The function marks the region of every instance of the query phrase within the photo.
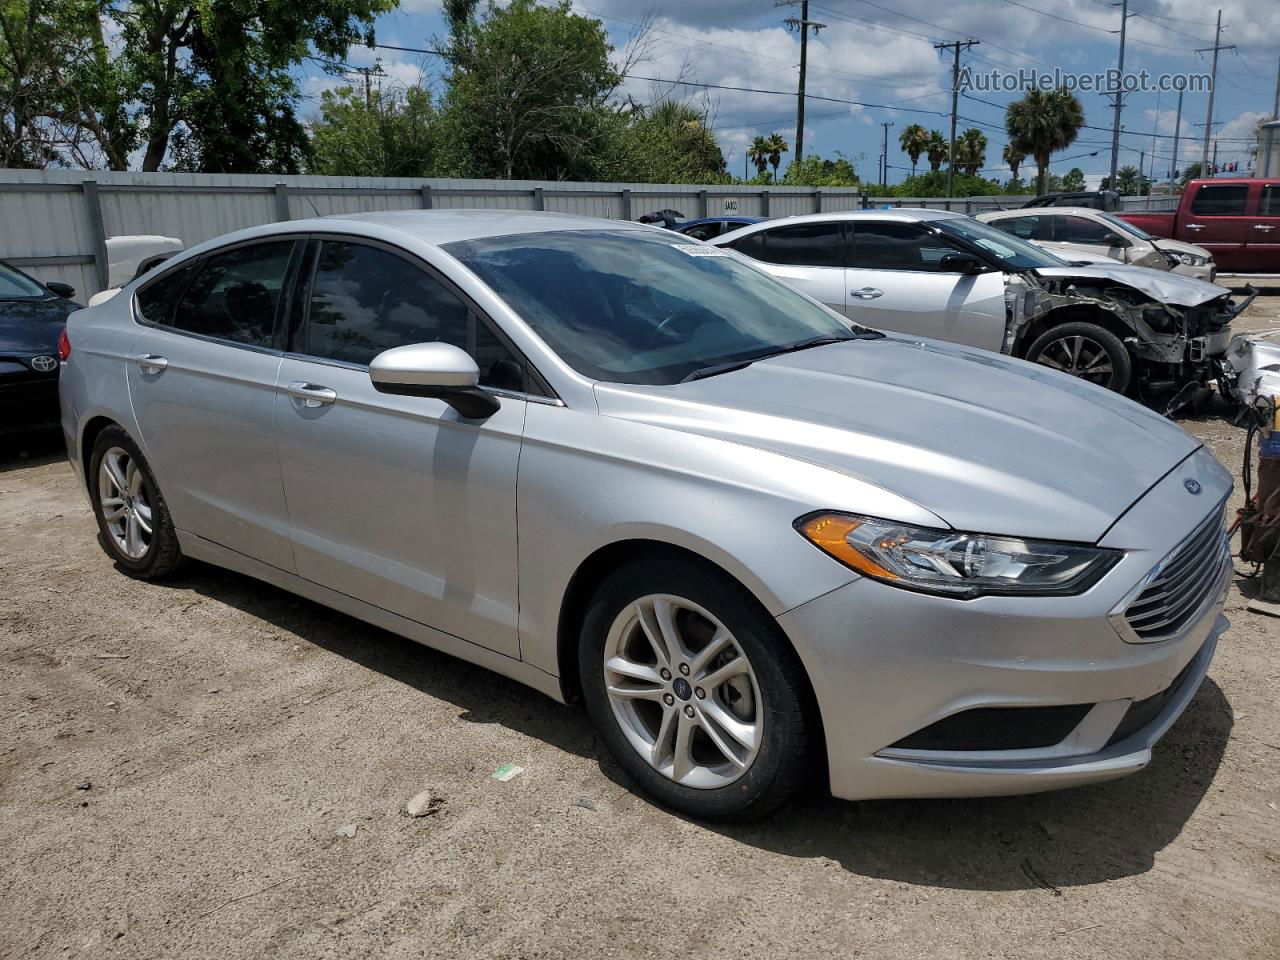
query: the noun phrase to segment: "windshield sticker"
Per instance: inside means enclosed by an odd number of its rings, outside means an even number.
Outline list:
[[[718,247],[700,244],[686,244],[682,243],[673,245],[676,248],[687,255],[696,257],[715,256],[723,257],[729,255],[726,251]]]

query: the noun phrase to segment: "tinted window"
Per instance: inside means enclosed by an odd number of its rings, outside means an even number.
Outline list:
[[[147,285],[136,293],[137,307],[143,318],[152,323],[172,325],[174,312],[178,299],[195,269],[194,264],[189,264],[168,273],[154,282]]]
[[[313,356],[365,365],[384,350],[409,344],[442,341],[464,348],[478,362],[481,384],[513,390],[525,390],[524,369],[489,328],[477,319],[462,300],[420,267],[392,253],[366,245],[342,242],[323,242],[312,282],[305,341],[294,349]]]
[[[763,259],[764,239],[764,232],[760,231],[749,235],[732,243],[731,247],[739,253],[757,260]]]
[[[265,347],[272,346],[274,323],[294,242],[289,240],[246,246],[205,258],[180,301],[172,324],[179,329],[250,345]]]
[[[1246,185],[1205,185],[1198,189],[1192,202],[1191,213],[1202,215],[1239,215],[1244,214],[1248,189]]]
[[[962,252],[960,248],[926,230],[917,224],[891,221],[869,221],[856,221],[854,230],[855,248],[852,266],[864,269],[874,269],[942,272],[941,258],[947,254]]]
[[[1068,243],[1113,246],[1121,245],[1121,240],[1115,232],[1107,226],[1086,218],[1077,216],[1061,216],[1054,218],[1054,238],[1057,242]]]
[[[676,234],[634,230],[573,230],[488,238],[448,244],[445,249],[481,278],[566,362],[589,377],[612,382],[670,384],[707,367],[757,358],[817,337],[852,338],[849,323],[725,250],[691,242]]]
[[[777,228],[763,232],[764,240],[763,254],[758,258],[768,262],[784,265],[817,266],[841,266],[840,246],[840,228],[838,224],[811,223]]]
[[[1002,231],[1027,240],[1040,239],[1041,218],[1034,216],[1023,216],[1021,217],[1012,217],[988,221],[991,225]]]
[[[721,229],[721,223],[709,223],[705,224],[699,224],[681,231],[687,236],[704,241],[720,235]]]
[[[1261,193],[1259,213],[1264,216],[1280,216],[1280,185],[1272,184],[1263,184]]]
[[[44,289],[35,281],[15,269],[4,264],[0,264],[0,297],[7,298],[43,298],[47,295]]]
[[[957,216],[937,219],[931,223],[941,233],[959,238],[979,248],[989,257],[997,261],[1004,269],[1021,270],[1042,267],[1062,266],[1066,262],[1042,248],[1022,239],[995,229],[993,225],[970,218]]]

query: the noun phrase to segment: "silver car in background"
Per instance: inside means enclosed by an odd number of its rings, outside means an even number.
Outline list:
[[[171,575],[186,556],[239,571],[518,680],[562,701],[583,701],[607,748],[638,785],[662,803],[702,818],[758,816],[786,801],[820,768],[839,798],[1012,794],[1106,780],[1139,770],[1197,690],[1226,624],[1221,605],[1231,568],[1222,523],[1230,476],[1193,437],[1144,408],[1073,377],[986,351],[866,330],[724,251],[654,227],[568,216],[495,211],[378,213],[276,224],[235,233],[184,252],[69,322],[60,390],[69,457],[92,504],[106,552],[124,573],[147,579]]]
[[[1043,248],[968,216],[939,210],[895,209],[791,217],[759,223],[707,241],[751,258],[765,270],[855,320],[877,328],[942,339],[1021,357],[1119,392],[1144,396],[1153,391],[1203,387],[1224,379],[1223,355],[1231,338],[1230,322],[1245,304],[1233,303],[1228,289],[1180,275],[1121,264],[1071,264]]]

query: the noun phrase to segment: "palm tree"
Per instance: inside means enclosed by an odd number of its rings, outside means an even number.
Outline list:
[[[977,128],[968,128],[957,141],[956,148],[956,155],[957,166],[963,173],[975,177],[985,164],[985,153],[988,143],[986,136]]]
[[[1026,152],[1012,142],[1004,147],[1002,154],[1002,159],[1009,167],[1012,179],[1017,179],[1019,169],[1026,157]]]
[[[1006,109],[1006,125],[1011,145],[1031,155],[1037,164],[1037,193],[1044,193],[1050,156],[1054,152],[1068,147],[1075,139],[1084,123],[1084,113],[1079,100],[1068,90],[1061,88],[1049,92],[1031,89],[1022,99],[1009,104]]]
[[[934,130],[929,132],[926,148],[927,157],[929,161],[931,171],[936,172],[940,169],[942,163],[947,159],[949,152],[949,141],[938,131]]]
[[[1120,168],[1117,172],[1115,190],[1124,195],[1133,195],[1139,193],[1141,188],[1142,172],[1131,164]]]
[[[769,151],[768,161],[773,168],[773,179],[776,184],[777,181],[777,173],[779,165],[781,161],[781,154],[788,151],[788,144],[779,134],[775,133],[768,138],[767,143]]]
[[[747,157],[756,168],[758,174],[763,174],[768,166],[770,150],[770,141],[762,136],[756,136],[747,150]]]
[[[930,133],[919,124],[911,124],[902,131],[899,138],[900,147],[909,156],[912,166],[912,178],[916,173],[916,167],[920,156],[928,151],[930,139]]]

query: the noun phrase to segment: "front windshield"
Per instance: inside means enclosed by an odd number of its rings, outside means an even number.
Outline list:
[[[1004,268],[1017,271],[1045,267],[1065,266],[1066,262],[1043,249],[986,223],[967,217],[962,217],[933,220],[932,224],[945,234],[962,239],[978,247],[1001,264]]]
[[[5,264],[0,264],[0,299],[31,298],[42,298],[47,295],[44,290],[38,283]]]
[[[1098,215],[1112,225],[1123,232],[1144,240],[1154,240],[1152,236],[1137,226],[1106,212],[1100,212]]]
[[[601,230],[532,233],[455,242],[443,248],[480,277],[574,369],[593,379],[623,383],[672,384],[715,366],[762,357],[817,338],[850,339],[862,330],[742,261],[730,251],[690,241],[676,234],[651,230]]]

